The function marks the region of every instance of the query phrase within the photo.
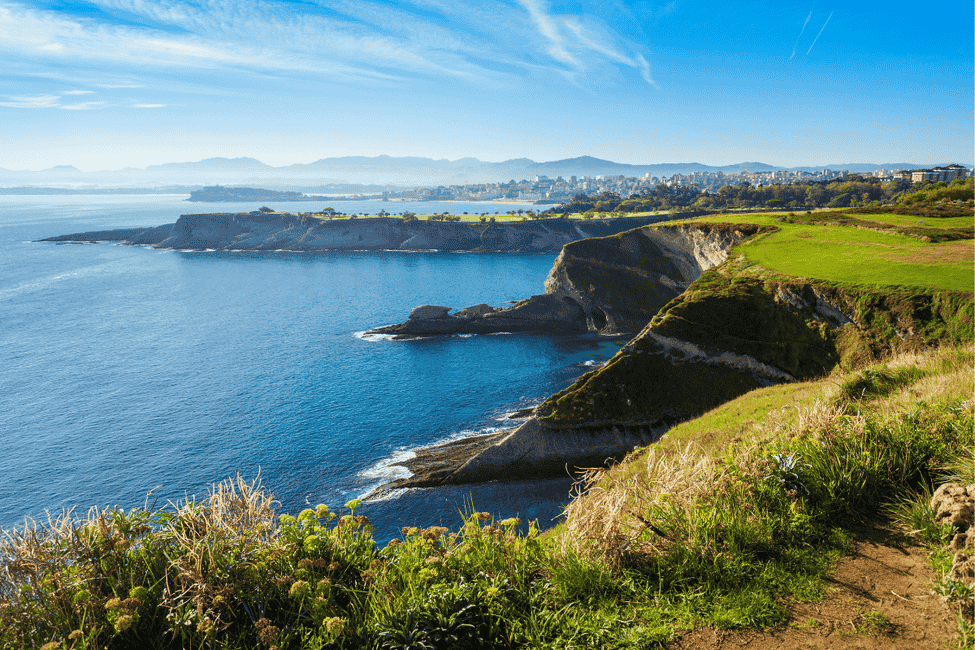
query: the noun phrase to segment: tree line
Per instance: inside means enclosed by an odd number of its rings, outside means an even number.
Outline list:
[[[842,180],[832,181],[804,181],[793,184],[780,184],[756,187],[747,182],[724,186],[714,193],[703,191],[695,186],[674,186],[660,185],[625,198],[614,192],[605,192],[592,196],[578,194],[570,201],[545,211],[546,217],[577,213],[588,215],[595,213],[624,213],[679,209],[704,210],[739,209],[743,208],[780,209],[843,208],[874,204],[909,203],[933,201],[972,201],[972,179],[960,179],[950,182],[915,184],[905,180],[884,181],[871,177],[851,175]]]

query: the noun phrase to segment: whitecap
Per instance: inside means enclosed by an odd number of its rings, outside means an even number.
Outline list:
[[[397,340],[393,334],[370,334],[369,331],[361,331],[359,332],[354,332],[353,336],[362,340],[368,341]]]
[[[401,488],[388,491],[374,497],[372,495],[378,488],[378,486],[361,494],[358,498],[369,503],[378,503],[390,501],[400,498],[408,493],[424,489],[425,488]]]
[[[398,464],[416,457],[415,451],[402,449],[393,452],[392,456],[386,458],[379,461],[375,464],[357,474],[358,477],[368,479],[378,479],[385,483],[398,479],[410,478],[413,474],[406,468]]]

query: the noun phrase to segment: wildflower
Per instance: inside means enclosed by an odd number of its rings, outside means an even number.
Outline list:
[[[477,517],[479,521],[488,521],[492,519],[492,517],[490,513],[486,512],[478,512]]]
[[[289,595],[294,598],[304,598],[310,595],[311,589],[307,581],[299,580],[293,583],[289,591]]]
[[[322,518],[327,518],[331,514],[328,507],[323,504],[319,504],[315,510],[317,517]]]
[[[272,645],[276,641],[280,631],[278,627],[268,624],[259,631],[258,635],[261,642],[273,647],[277,647],[276,645]]]
[[[76,629],[69,634],[68,639],[72,641],[82,637],[83,633],[80,629]]]
[[[73,601],[76,606],[82,605],[90,600],[91,596],[90,591],[84,589],[77,591],[73,598]]]
[[[126,614],[119,617],[115,623],[115,627],[118,632],[123,632],[131,627],[135,620],[133,616],[129,614]]]
[[[425,561],[425,565],[432,566],[442,564],[443,560],[437,556],[428,557]]]
[[[61,643],[58,641],[53,641],[48,643],[41,646],[41,650],[57,650],[61,647]]]
[[[322,538],[317,535],[310,535],[303,540],[303,549],[308,553],[315,553],[319,551],[323,545],[324,541]]]
[[[121,603],[120,599],[116,598],[113,598],[107,601],[105,605],[106,609],[117,609]]]
[[[361,505],[361,500],[357,499],[353,499],[345,504],[345,506],[353,511]]]
[[[326,592],[333,582],[328,578],[324,578],[319,580],[317,584],[319,591]]]
[[[344,628],[346,622],[344,619],[337,617],[331,617],[323,620],[323,624],[331,635],[336,636],[340,635]]]
[[[361,576],[364,581],[368,583],[373,581],[376,575],[376,571],[370,569],[362,572]]]
[[[149,593],[147,588],[142,586],[138,586],[133,588],[129,592],[129,597],[137,599],[144,603],[148,597]]]
[[[341,569],[341,565],[339,562],[335,561],[330,564],[329,563],[328,570],[330,572],[336,572],[340,570]]]
[[[401,540],[397,538],[391,538],[387,544],[388,547],[394,547],[399,545],[403,543]]]
[[[509,527],[517,526],[521,524],[521,520],[518,518],[509,518],[500,522],[500,526]]]

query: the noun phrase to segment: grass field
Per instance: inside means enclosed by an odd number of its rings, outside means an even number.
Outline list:
[[[748,215],[722,215],[694,219],[699,222],[751,223],[776,226],[779,230],[748,242],[735,249],[748,259],[761,265],[793,276],[842,282],[878,285],[901,285],[940,289],[973,291],[973,239],[939,243],[926,243],[914,237],[846,226],[782,223],[773,215],[752,214]],[[896,215],[863,215],[868,219],[875,221],[883,220],[894,225],[914,225],[919,220],[915,217]],[[971,225],[971,219],[926,219],[925,226],[948,228]]]

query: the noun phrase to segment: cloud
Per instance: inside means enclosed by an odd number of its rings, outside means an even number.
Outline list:
[[[167,106],[164,104],[138,103],[140,104],[133,104],[132,107],[137,108],[161,108]]]
[[[55,108],[65,110],[89,110],[108,106],[107,102],[97,102],[63,103],[61,95],[35,95],[31,96],[6,96],[6,101],[0,101],[0,107],[12,108],[35,109],[46,109]]]
[[[547,50],[550,56],[560,62],[577,69],[583,69],[583,64],[567,52],[561,32],[553,18],[545,12],[540,0],[519,0],[520,4],[525,8],[540,33],[549,43]]]
[[[94,91],[88,90],[72,90],[70,91],[66,91],[61,94],[65,95],[81,95],[94,94]]]
[[[7,101],[0,101],[0,106],[12,108],[53,108],[59,106],[60,95],[36,95],[34,96],[7,96]]]
[[[56,107],[65,110],[90,110],[104,107],[108,105],[107,102],[83,102],[85,103],[69,104],[61,104]]]
[[[804,22],[801,30],[799,35],[796,40],[792,53],[790,56],[790,60],[792,60],[796,53],[797,48],[800,40],[812,16],[813,11],[810,11],[807,17]]]
[[[820,30],[807,51],[807,55],[810,53],[818,40],[818,39],[825,29],[830,19],[832,18],[833,12],[831,12]]]
[[[225,80],[226,88],[241,84],[240,73],[303,78],[353,85],[402,86],[424,81],[458,80],[478,87],[505,88],[546,71],[581,80],[587,71],[606,65],[633,68],[652,84],[645,48],[635,46],[598,19],[599,11],[580,10],[577,15],[553,15],[546,0],[465,4],[441,0],[415,0],[394,4],[372,0],[306,0],[302,3],[242,2],[231,0],[89,0],[104,12],[71,13],[0,0],[0,53],[32,61],[39,70],[62,64],[82,65],[105,76],[132,78],[136,85],[156,86],[155,80],[174,78],[187,68]],[[99,87],[112,87],[94,78],[90,82]]]

